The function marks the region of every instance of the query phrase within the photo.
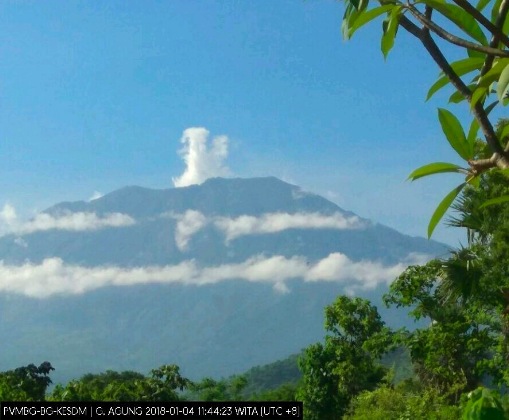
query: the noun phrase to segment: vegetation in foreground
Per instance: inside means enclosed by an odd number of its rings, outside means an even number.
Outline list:
[[[479,203],[508,190],[503,174],[494,173],[484,177],[479,189],[466,188],[455,206],[457,211],[450,224],[469,229],[469,245],[453,252],[445,259],[435,259],[423,265],[409,267],[392,283],[384,299],[385,305],[407,308],[410,316],[417,320],[428,320],[428,326],[411,331],[405,329],[394,331],[386,326],[375,307],[365,299],[340,296],[325,309],[326,336],[322,342],[311,345],[299,356],[273,364],[269,368],[255,367],[245,374],[219,380],[207,378],[194,383],[181,375],[178,365],[165,365],[153,370],[147,376],[136,372],[108,372],[86,375],[65,385],[57,385],[49,392],[51,364],[30,365],[0,374],[0,400],[107,401],[161,401],[194,400],[210,401],[237,400],[298,400],[304,402],[306,420],[368,419],[499,419],[509,418],[509,399],[502,391],[509,383],[509,279],[508,275],[509,247],[509,208],[503,204],[480,208]],[[387,364],[387,360],[400,361],[406,354],[411,364],[412,375],[408,375],[408,367],[401,366],[397,373]]]

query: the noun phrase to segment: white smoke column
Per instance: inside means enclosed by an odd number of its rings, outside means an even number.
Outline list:
[[[184,187],[195,184],[200,184],[209,178],[216,177],[226,176],[230,175],[230,169],[223,163],[228,155],[228,138],[225,136],[220,136],[214,137],[209,148],[207,144],[209,135],[209,131],[202,127],[192,127],[184,130],[181,142],[184,146],[179,152],[186,165],[184,173],[179,177],[173,178],[174,187]]]

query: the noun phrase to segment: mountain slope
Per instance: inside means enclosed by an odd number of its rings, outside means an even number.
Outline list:
[[[250,179],[212,179],[199,186],[158,190],[139,187],[127,187],[113,192],[91,202],[71,202],[61,203],[43,212],[55,217],[69,213],[87,212],[102,216],[113,213],[120,213],[132,217],[137,223],[119,228],[111,228],[91,231],[45,230],[22,235],[23,241],[19,246],[19,235],[8,235],[0,238],[0,256],[5,262],[18,264],[28,260],[38,262],[50,257],[59,257],[70,263],[76,263],[92,266],[103,264],[117,264],[123,266],[170,264],[194,258],[209,264],[231,261],[242,261],[255,254],[281,255],[285,256],[304,255],[312,259],[322,258],[333,252],[341,252],[353,260],[376,259],[388,263],[395,263],[406,257],[410,252],[434,255],[443,253],[446,247],[433,241],[403,235],[390,228],[361,219],[367,226],[363,229],[288,229],[272,234],[244,235],[228,244],[213,226],[207,226],[196,237],[188,251],[184,252],[177,246],[174,239],[178,216],[191,209],[210,217],[222,217],[259,216],[281,212],[286,214],[319,212],[324,215],[338,213],[346,217],[356,217],[353,213],[345,211],[333,203],[319,196],[304,192],[299,188],[271,177]]]
[[[225,376],[285,357],[322,338],[323,308],[340,293],[353,292],[369,297],[378,303],[388,281],[407,264],[419,260],[421,253],[430,256],[442,255],[448,250],[443,244],[403,235],[392,229],[360,218],[325,199],[274,178],[236,179],[215,178],[198,186],[161,190],[128,186],[90,202],[68,202],[57,204],[0,239],[0,270],[4,279],[0,284],[0,335],[8,345],[1,346],[0,371],[48,359],[57,369],[54,377],[58,381],[108,369],[146,371],[165,363],[177,363],[188,377]],[[384,316],[396,326],[405,322],[398,312],[384,311]]]

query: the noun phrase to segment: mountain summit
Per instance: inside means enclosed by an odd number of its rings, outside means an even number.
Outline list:
[[[160,190],[137,187],[125,187],[89,202],[63,202],[48,209],[29,221],[13,226],[12,233],[0,237],[0,255],[3,278],[0,282],[0,333],[10,345],[3,348],[0,369],[6,369],[40,360],[49,360],[57,369],[56,378],[66,379],[106,369],[146,371],[164,363],[178,363],[186,375],[194,377],[227,375],[289,355],[322,338],[323,308],[341,293],[354,293],[377,298],[387,286],[406,266],[447,252],[444,245],[421,238],[410,237],[344,210],[324,198],[272,177],[247,179],[210,179],[200,185]]]

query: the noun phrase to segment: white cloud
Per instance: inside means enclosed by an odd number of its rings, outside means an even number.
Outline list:
[[[94,191],[94,192],[90,198],[89,197],[89,202],[92,201],[96,200],[102,197],[103,197],[104,194],[101,193],[97,191]]]
[[[39,213],[31,220],[22,224],[16,229],[16,233],[24,234],[55,229],[59,230],[78,231],[98,230],[109,227],[121,227],[133,225],[135,221],[132,217],[121,213],[113,213],[107,214],[103,217],[98,217],[95,213],[79,212],[74,213],[66,213],[56,217],[45,213]]]
[[[179,177],[173,178],[174,187],[183,187],[195,184],[200,184],[209,178],[226,176],[230,175],[230,170],[224,163],[228,155],[228,138],[225,136],[218,136],[214,137],[209,148],[207,143],[209,134],[207,129],[200,127],[194,127],[184,130],[183,135],[180,141],[184,146],[179,152],[186,165],[184,173]]]
[[[18,266],[6,265],[0,261],[0,292],[14,293],[36,298],[43,298],[60,294],[79,294],[106,286],[124,286],[155,283],[194,285],[215,284],[223,281],[236,280],[271,284],[276,292],[287,293],[289,289],[287,284],[289,280],[301,278],[307,281],[333,281],[342,283],[349,291],[354,288],[371,289],[380,284],[388,284],[400,274],[411,262],[387,266],[377,262],[368,261],[354,262],[341,253],[334,253],[313,264],[309,264],[304,257],[296,256],[289,258],[277,255],[270,257],[257,256],[240,263],[206,267],[200,267],[193,261],[184,261],[177,265],[124,268],[116,266],[88,267],[65,264],[60,258],[49,258],[38,264],[27,263]]]
[[[4,206],[0,212],[0,222],[1,222],[6,225],[9,226],[16,222],[17,218],[17,214],[15,208],[11,205],[7,203]]]
[[[355,216],[345,216],[339,212],[331,215],[326,215],[318,213],[267,213],[258,217],[243,215],[236,218],[218,217],[207,217],[197,210],[189,210],[183,214],[164,213],[160,216],[174,218],[178,221],[175,233],[175,242],[181,251],[187,250],[189,241],[193,235],[210,223],[223,233],[227,242],[242,236],[250,235],[275,233],[290,229],[335,229],[339,230],[350,229],[363,229],[366,223]]]
[[[215,225],[224,232],[227,242],[241,236],[257,234],[274,233],[289,229],[336,229],[340,230],[349,229],[360,229],[366,226],[357,216],[345,216],[340,213],[335,213],[331,215],[325,215],[318,213],[297,213],[293,214],[283,213],[268,213],[258,217],[244,215],[234,219],[228,218],[219,218],[214,221]]]
[[[201,229],[207,224],[207,220],[205,216],[198,211],[194,210],[188,210],[182,215],[175,216],[177,220],[177,223],[175,233],[175,241],[177,246],[181,251],[185,251],[188,247],[188,243],[192,236]]]
[[[0,237],[8,233],[12,230],[12,226],[17,222],[17,216],[15,208],[11,204],[5,204],[0,212]]]
[[[193,262],[185,262],[176,266],[162,267],[152,267],[125,269],[118,267],[103,267],[89,268],[80,266],[66,265],[60,258],[50,258],[45,260],[40,264],[27,263],[20,266],[8,266],[0,262],[0,276],[11,276],[0,278],[0,291],[17,293],[36,298],[44,298],[59,294],[78,294],[110,285],[123,286],[146,283],[166,282],[170,283],[183,278],[193,278],[195,270]]]
[[[136,221],[128,215],[120,213],[110,213],[100,217],[94,213],[88,212],[75,212],[77,213],[65,212],[56,216],[45,213],[39,213],[29,221],[23,222],[18,219],[15,209],[7,203],[0,212],[0,231],[1,235],[12,233],[20,235],[33,233],[39,231],[45,231],[53,229],[61,230],[76,231],[98,230],[109,227],[120,227],[133,225]]]
[[[385,266],[379,262],[368,261],[352,262],[346,255],[339,253],[331,253],[329,256],[321,260],[311,268],[306,274],[305,279],[309,281],[341,281],[354,280],[362,289],[374,289],[378,284],[385,283],[389,283],[397,277],[409,264],[400,263],[392,266]]]

